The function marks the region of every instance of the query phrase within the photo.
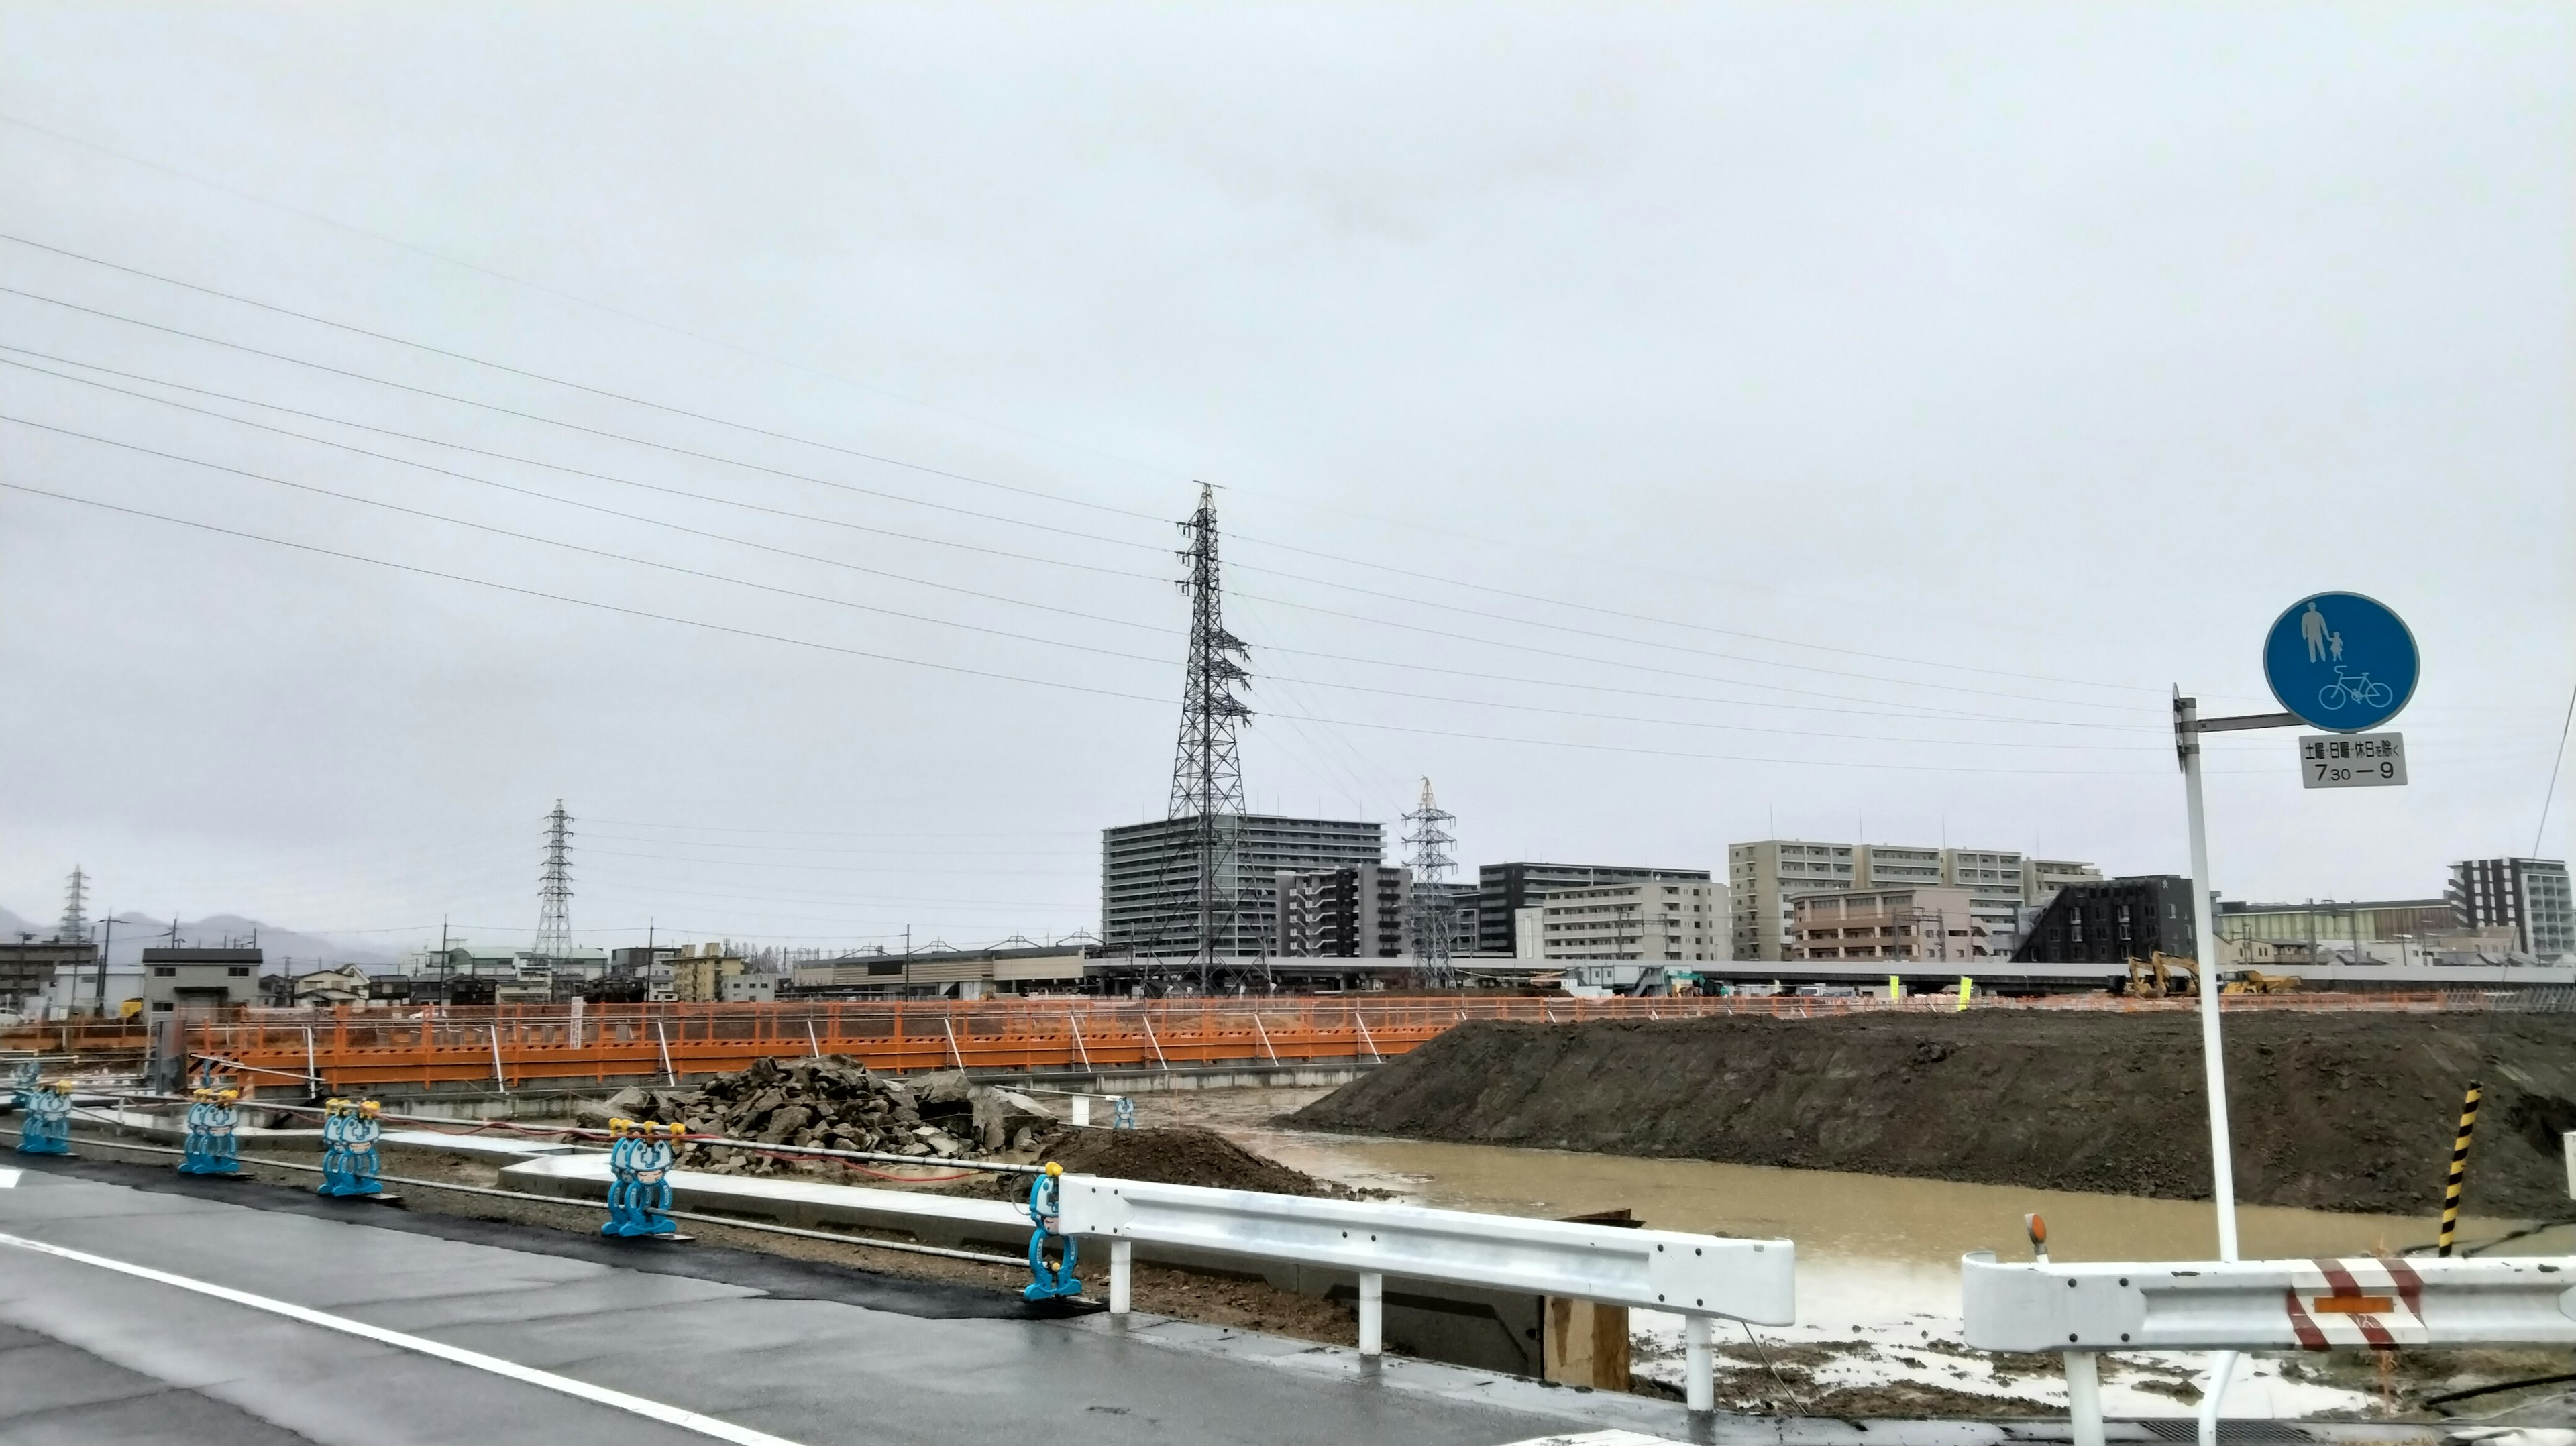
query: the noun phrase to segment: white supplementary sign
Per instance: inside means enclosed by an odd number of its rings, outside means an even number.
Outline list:
[[[1060,1182],[1063,1233],[1322,1265],[1391,1277],[1445,1282],[1779,1325],[1795,1323],[1794,1243],[1590,1225],[1375,1202],[1302,1197],[1067,1175]]]
[[[2302,783],[2305,788],[2404,786],[2408,783],[2402,733],[2389,732],[2348,735],[2302,735],[2299,741]]]
[[[2390,1349],[2400,1346],[2576,1345],[2576,1257],[2489,1259],[2373,1257],[2237,1262],[2001,1263],[1989,1252],[1976,1252],[1962,1260],[1964,1339],[1978,1349],[2006,1351]]]

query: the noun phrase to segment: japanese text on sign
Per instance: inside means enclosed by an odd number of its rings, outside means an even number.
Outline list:
[[[2303,787],[2311,788],[2405,786],[2407,778],[2402,734],[2393,732],[2350,735],[2303,735],[2300,740],[2300,759]]]

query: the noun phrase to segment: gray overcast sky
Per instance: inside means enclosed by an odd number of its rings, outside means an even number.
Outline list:
[[[1772,835],[2001,846],[2146,872],[2184,864],[2164,695],[2178,681],[2222,710],[2267,710],[2257,644],[2282,606],[2323,587],[2371,592],[2407,615],[2425,649],[2406,790],[2303,793],[2286,733],[2218,743],[2211,797],[2217,886],[2234,897],[2434,895],[2449,859],[2529,850],[2576,667],[2569,503],[2576,452],[2576,14],[2561,4],[2337,4],[1085,7],[0,5],[1,344],[0,481],[128,510],[0,490],[0,904],[49,920],[76,860],[114,908],[243,915],[408,945],[444,917],[494,943],[532,931],[539,818],[559,795],[578,818],[576,933],[604,945],[643,931],[825,945],[901,935],[967,942],[1096,926],[1097,829],[1163,812],[1186,620],[1169,551],[1198,477],[1222,483],[1231,626],[1255,646],[1245,770],[1255,808],[1393,820],[1426,773],[1458,817],[1463,863],[1532,858],[1722,867],[1727,842]],[[521,370],[505,371],[91,264],[84,256]]]

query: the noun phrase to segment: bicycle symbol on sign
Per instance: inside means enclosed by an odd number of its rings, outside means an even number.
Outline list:
[[[2321,707],[2331,710],[2343,707],[2347,702],[2366,707],[2386,707],[2393,699],[2393,691],[2389,685],[2372,682],[2367,673],[2349,673],[2338,665],[2334,670],[2337,679],[2320,690],[2319,701]]]

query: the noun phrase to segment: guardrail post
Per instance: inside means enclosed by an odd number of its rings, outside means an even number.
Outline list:
[[[1115,1316],[1124,1316],[1130,1313],[1132,1296],[1133,1241],[1125,1238],[1113,1238],[1110,1249],[1111,1267],[1109,1305],[1110,1313]]]
[[[1358,1306],[1358,1350],[1363,1358],[1375,1359],[1383,1352],[1383,1274],[1362,1271],[1358,1276],[1357,1296]]]
[[[1703,1315],[1691,1314],[1684,1317],[1686,1352],[1685,1368],[1686,1382],[1685,1390],[1687,1410],[1695,1414],[1708,1414],[1714,1410],[1714,1385],[1713,1318]]]
[[[2063,1355],[2068,1391],[2073,1446],[2105,1446],[2105,1428],[2096,1354],[2088,1351],[2067,1351]]]
[[[2200,1446],[2216,1446],[2220,1410],[2235,1371],[2238,1360],[2238,1352],[2230,1350],[2217,1352],[2203,1401],[2198,1412],[2196,1438]]]

